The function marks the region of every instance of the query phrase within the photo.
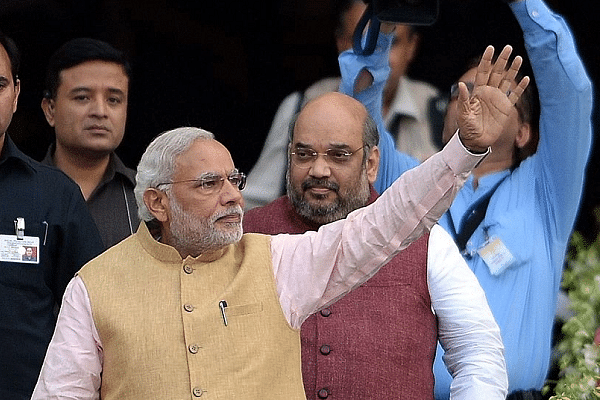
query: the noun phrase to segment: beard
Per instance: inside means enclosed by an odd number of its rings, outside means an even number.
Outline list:
[[[345,218],[350,212],[367,205],[370,195],[370,190],[365,168],[363,168],[360,176],[356,183],[342,192],[338,184],[327,179],[321,179],[309,177],[302,182],[299,189],[291,183],[289,167],[286,178],[287,193],[291,203],[298,214],[312,222],[321,225],[329,223]],[[305,195],[306,191],[314,187],[320,187],[330,189],[337,195],[335,199],[329,203],[319,204],[320,196],[315,196],[316,200],[307,199]]]
[[[221,218],[230,215],[239,215],[243,217],[243,211],[240,205],[233,206],[224,210],[216,212],[206,219],[199,219],[183,209],[172,195],[170,199],[172,219],[170,226],[171,237],[173,247],[183,254],[188,254],[195,257],[205,252],[217,250],[231,244],[238,242],[242,238],[243,231],[241,222],[231,222],[223,223],[224,228],[215,227],[215,222]]]

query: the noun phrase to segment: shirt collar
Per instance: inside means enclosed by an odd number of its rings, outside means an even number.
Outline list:
[[[30,157],[26,155],[21,151],[17,147],[7,133],[5,133],[4,138],[4,142],[0,156],[0,165],[5,163],[10,159],[14,159],[21,163],[32,171],[36,170],[34,166],[35,161]]]
[[[507,169],[491,173],[490,173],[480,177],[478,180],[478,186],[476,190],[486,192],[491,188],[495,186],[499,181],[503,179],[511,173],[511,169]]]
[[[410,89],[411,86],[406,77],[402,76],[400,79],[396,94],[387,115],[386,122],[391,121],[395,116],[400,115],[408,117],[417,120],[420,118],[419,108],[414,101],[414,97]]]
[[[120,174],[134,186],[135,186],[135,171],[125,166],[115,152],[111,152],[110,159],[106,172],[98,187],[102,187],[106,183],[114,179],[116,173]],[[56,167],[53,157],[56,147],[55,141],[49,147],[43,160],[42,159],[42,164],[48,165]]]

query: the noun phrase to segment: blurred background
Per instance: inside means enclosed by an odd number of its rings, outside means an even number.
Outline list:
[[[211,131],[229,148],[238,167],[247,173],[256,161],[279,103],[291,91],[304,89],[319,78],[339,75],[333,36],[335,0],[263,0],[259,1],[135,0],[0,0],[0,29],[17,41],[22,53],[21,92],[18,110],[9,129],[11,136],[26,153],[38,160],[43,157],[53,135],[43,116],[40,106],[45,70],[49,56],[68,39],[85,36],[105,40],[128,54],[133,67],[127,128],[124,141],[117,152],[128,166],[134,168],[149,141],[161,131],[185,125],[199,126]],[[490,44],[500,47],[509,42],[522,55],[521,32],[508,7],[501,0],[441,0],[439,20],[432,26],[420,28],[423,37],[418,55],[409,72],[410,77],[428,81],[445,92],[460,75],[467,60]],[[600,17],[592,10],[593,0],[545,0],[553,9],[563,15],[574,31],[578,47],[592,80],[596,83],[600,80]],[[589,167],[585,196],[577,226],[587,237],[595,237],[599,230],[592,211],[600,202],[600,152],[597,140]],[[598,108],[596,104],[593,125],[598,126]]]

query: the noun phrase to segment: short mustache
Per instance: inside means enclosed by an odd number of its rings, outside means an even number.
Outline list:
[[[238,215],[243,218],[243,211],[241,206],[240,205],[236,205],[226,209],[218,212],[212,215],[211,220],[211,222],[215,222],[219,219],[230,215]]]
[[[85,126],[84,129],[100,129],[108,131],[110,130],[107,126],[100,124],[92,124]]]
[[[337,183],[329,181],[328,179],[322,179],[308,178],[302,183],[301,187],[303,191],[316,187],[320,188],[324,188],[338,192],[339,186]]]

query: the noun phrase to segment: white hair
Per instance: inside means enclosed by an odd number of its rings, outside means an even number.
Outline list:
[[[181,127],[161,133],[150,144],[142,156],[137,168],[136,181],[134,192],[138,208],[138,214],[141,220],[148,222],[154,219],[154,217],[147,208],[143,199],[144,192],[149,188],[153,188],[162,183],[170,182],[173,176],[175,168],[175,162],[179,155],[188,150],[196,140],[214,140],[214,136],[212,133],[202,129],[193,127]]]

